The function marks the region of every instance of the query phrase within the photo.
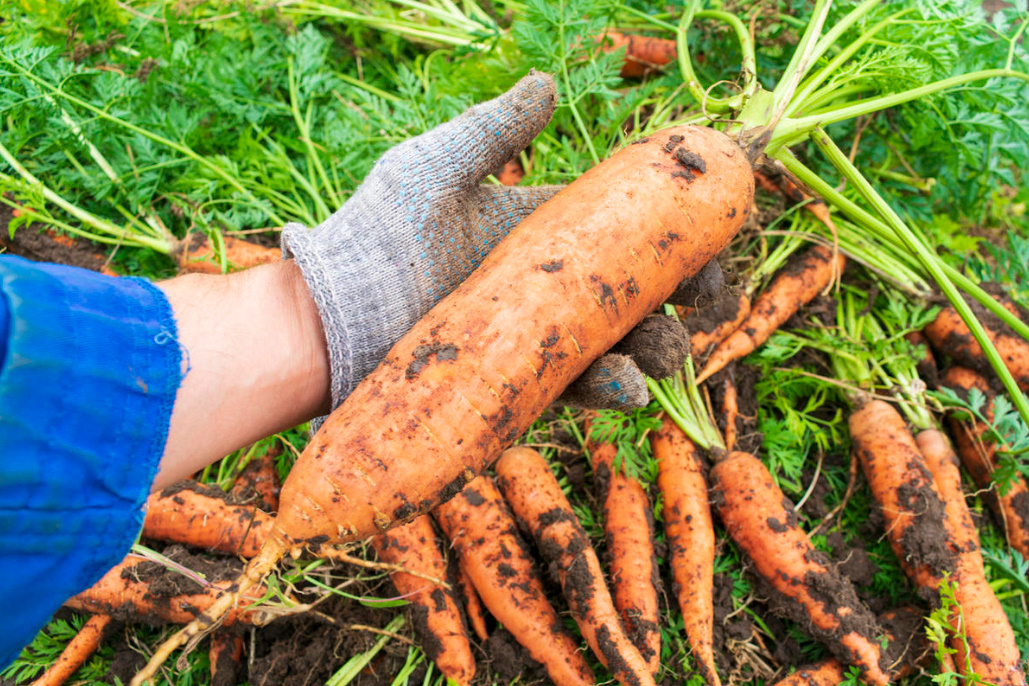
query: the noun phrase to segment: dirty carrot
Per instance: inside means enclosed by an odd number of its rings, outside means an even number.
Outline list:
[[[176,248],[175,255],[180,273],[201,273],[218,274],[223,272],[213,246],[207,236],[201,233],[193,233]],[[266,247],[244,240],[224,235],[224,257],[229,270],[241,270],[260,265],[282,261],[281,250],[276,247]]]
[[[209,657],[211,680],[211,686],[234,686],[239,683],[239,675],[244,645],[243,640],[240,636],[226,632],[217,632],[212,637],[209,652]]]
[[[695,358],[705,356],[737,329],[750,313],[751,303],[749,296],[741,290],[737,295],[727,292],[722,293],[715,302],[707,306],[695,308],[685,313],[684,322],[690,335],[691,351]]]
[[[649,498],[639,481],[627,475],[624,468],[616,469],[615,460],[618,450],[616,445],[590,440],[587,445],[602,506],[603,525],[606,534],[611,592],[623,626],[631,640],[648,664],[651,674],[656,675],[660,668],[661,637],[659,624],[660,616],[658,593],[660,577],[653,545],[653,517]],[[587,419],[586,430],[589,436],[590,423]]]
[[[821,293],[844,268],[845,260],[843,254],[820,245],[814,245],[778,275],[753,303],[751,311],[739,328],[720,344],[711,355],[702,371],[698,375],[696,383],[700,383],[719,371],[732,361],[744,357],[763,343],[801,307]]]
[[[937,351],[953,359],[957,364],[984,373],[990,373],[990,366],[981,347],[952,305],[942,309],[934,320],[923,329],[926,336]],[[990,339],[1021,391],[1029,391],[1029,342],[1011,330],[994,314],[986,311],[975,311]],[[1029,315],[1006,296],[997,298],[1007,309],[1024,322],[1029,322]]]
[[[696,273],[727,245],[749,213],[753,198],[753,176],[746,153],[726,135],[708,128],[684,126],[667,129],[629,146],[581,176],[516,227],[454,292],[442,300],[409,331],[325,423],[301,454],[282,490],[280,510],[271,537],[240,578],[236,593],[261,580],[284,554],[306,547],[359,540],[422,514],[455,494],[499,456],[576,377],[664,301],[682,280]],[[203,618],[166,641],[132,683],[138,685],[149,679],[168,656],[235,602],[230,592]]]
[[[954,592],[958,607],[954,609],[950,624],[955,629],[949,645],[956,650],[954,660],[957,671],[967,677],[978,675],[983,681],[1000,686],[1025,684],[1026,680],[1013,630],[999,601],[986,578],[977,529],[965,501],[957,458],[946,435],[934,428],[919,432],[916,440],[943,498],[945,510],[945,523],[951,546],[956,555],[955,572],[950,579],[955,585]]]
[[[601,39],[601,47],[606,53],[625,47],[625,58],[619,74],[624,78],[639,78],[655,71],[677,59],[677,49],[675,40],[648,36],[627,34],[615,31],[607,31]]]
[[[905,338],[915,349],[917,360],[916,370],[919,378],[923,380],[929,387],[934,388],[939,385],[939,372],[929,341],[921,331],[912,331],[905,334]]]
[[[96,651],[103,640],[105,631],[111,623],[112,617],[107,614],[96,614],[90,617],[72,640],[68,644],[54,663],[50,665],[45,672],[33,681],[29,686],[60,686],[67,682],[70,678]]]
[[[503,168],[496,175],[497,179],[502,185],[511,186],[518,185],[520,181],[524,178],[525,172],[520,161],[516,158],[506,162]]]
[[[516,518],[524,522],[530,531],[544,560],[556,568],[564,596],[583,636],[596,656],[619,682],[627,686],[651,686],[655,683],[647,663],[625,633],[604,578],[597,555],[556,479],[542,456],[531,448],[517,447],[505,451],[495,466],[498,485]]]
[[[468,621],[480,641],[486,641],[489,635],[486,624],[486,616],[481,599],[468,572],[463,563],[459,561],[457,568],[457,584],[463,598],[465,611]]]
[[[491,479],[484,474],[472,481],[456,497],[436,508],[434,515],[444,533],[451,542],[485,606],[528,652],[533,659],[542,664],[555,686],[586,686],[594,684],[592,673],[578,649],[576,640],[562,628],[558,615],[545,596],[543,584],[533,558],[507,505]]]
[[[730,535],[751,561],[756,571],[775,592],[772,603],[825,644],[833,655],[846,664],[858,666],[863,681],[878,686],[883,686],[890,681],[889,665],[884,661],[880,645],[882,632],[873,614],[860,600],[852,584],[831,562],[825,553],[816,549],[799,525],[795,509],[776,484],[764,463],[748,453],[733,452],[713,466],[710,473],[715,507]]]
[[[668,545],[668,556],[673,578],[673,591],[677,598],[689,644],[698,670],[709,685],[719,686],[720,682],[714,658],[713,619],[714,606],[713,587],[715,553],[715,537],[705,475],[706,468],[699,450],[674,421],[665,417],[660,428],[651,434],[651,445],[658,467],[657,486],[663,498],[662,516]]]
[[[404,525],[399,526],[372,538],[371,542],[380,560],[419,572],[421,577],[402,572],[392,572],[390,577],[399,594],[411,603],[416,633],[427,656],[433,660],[443,675],[458,684],[470,684],[475,675],[475,664],[465,624],[456,599],[449,588],[424,580],[426,575],[445,580],[447,573],[447,562],[440,550],[431,516],[424,515]]]
[[[997,467],[996,445],[986,439],[988,424],[974,419],[963,420],[952,414],[949,423],[956,442],[959,456],[981,491],[981,495],[999,522],[1009,545],[1029,560],[1029,489],[1023,477],[1017,474],[1002,495],[993,475]],[[986,396],[986,404],[983,413],[987,421],[993,421],[993,394],[986,379],[974,371],[961,367],[951,367],[942,375],[941,385],[954,390],[965,397],[971,389],[976,388]]]
[[[245,505],[255,505],[265,512],[272,513],[277,511],[281,486],[281,482],[275,460],[279,450],[274,450],[256,458],[249,462],[230,489],[230,494],[235,502]]]
[[[836,236],[836,229],[828,207],[824,200],[814,196],[800,186],[799,182],[788,172],[784,170],[773,172],[755,170],[755,181],[758,186],[770,192],[780,192],[790,201],[796,204],[805,203],[803,209],[828,228],[832,234]]]

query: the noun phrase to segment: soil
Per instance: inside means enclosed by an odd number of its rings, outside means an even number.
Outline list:
[[[35,261],[50,262],[79,267],[99,272],[106,263],[106,258],[96,246],[88,241],[62,236],[58,238],[53,234],[41,229],[36,225],[22,226],[15,233],[14,238],[10,237],[7,227],[13,217],[13,210],[9,207],[0,203],[0,251]]]

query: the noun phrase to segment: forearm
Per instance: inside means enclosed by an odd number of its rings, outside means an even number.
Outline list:
[[[231,452],[264,437],[329,412],[329,364],[319,315],[295,264],[288,260],[225,276],[187,275],[158,284],[169,300],[176,320],[179,340],[188,369],[177,394],[165,449],[153,487],[154,491],[187,476]]]

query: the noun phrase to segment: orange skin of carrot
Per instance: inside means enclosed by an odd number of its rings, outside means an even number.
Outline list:
[[[145,560],[137,556],[130,555],[106,574],[93,586],[65,601],[65,607],[95,614],[104,614],[131,609],[134,614],[133,619],[143,622],[161,621],[174,624],[187,624],[195,619],[213,603],[221,591],[230,586],[230,582],[214,582],[209,589],[197,593],[185,594],[155,603],[151,598],[149,584],[136,579],[131,569]],[[225,616],[224,625],[228,626],[238,621],[247,624],[256,623],[258,613],[248,610],[248,606],[260,599],[265,592],[263,585],[251,589]],[[124,571],[127,578],[122,577]]]
[[[755,179],[758,186],[771,193],[781,193],[789,200],[795,203],[807,202],[802,208],[828,227],[835,228],[827,205],[822,199],[814,197],[802,188],[797,181],[788,174],[782,173],[774,179],[769,177],[766,173],[760,170],[755,170]]]
[[[668,556],[674,582],[673,586],[684,621],[684,626],[697,667],[708,684],[719,686],[720,680],[715,664],[713,640],[713,583],[715,552],[715,536],[703,462],[699,451],[693,443],[672,420],[666,417],[659,429],[651,434],[650,442],[658,467],[657,485],[664,501],[662,513],[668,546]]]
[[[513,159],[508,161],[500,172],[496,175],[498,180],[502,185],[511,186],[518,185],[525,175],[525,172],[522,167],[521,162],[517,159]]]
[[[180,273],[194,273],[221,274],[222,270],[207,236],[197,233],[190,236],[178,247],[177,258]],[[245,240],[224,236],[224,250],[230,271],[240,270],[263,264],[278,262],[282,259],[280,248],[262,246]]]
[[[496,463],[497,483],[515,515],[527,524],[544,558],[556,566],[564,594],[574,619],[597,658],[609,669],[616,680],[627,686],[653,686],[655,682],[647,663],[625,633],[604,578],[597,555],[543,456],[529,448],[515,447],[506,451]]]
[[[877,638],[864,636],[853,630],[847,631],[844,623],[848,618],[864,615],[874,623],[871,613],[858,599],[855,591],[849,592],[850,597],[834,597],[838,607],[834,613],[812,594],[806,581],[808,574],[838,576],[840,585],[846,583],[824,554],[817,550],[797,524],[793,506],[778,487],[764,464],[751,454],[733,451],[711,469],[710,478],[716,495],[715,504],[728,532],[752,562],[758,573],[777,591],[798,604],[814,627],[831,637],[823,639],[837,657],[859,667],[866,683],[885,686],[891,677],[880,664],[882,654]]]
[[[736,387],[731,378],[726,378],[723,384],[724,392],[723,396],[722,411],[725,423],[724,438],[726,447],[726,451],[733,451],[737,437],[737,420],[739,416],[738,401],[738,393]]]
[[[389,575],[399,594],[415,606],[416,629],[422,635],[421,642],[428,657],[433,660],[444,676],[462,685],[471,683],[476,670],[466,627],[457,602],[451,590],[422,578],[401,572],[394,572]],[[447,563],[439,548],[431,517],[426,515],[370,539],[372,546],[382,561],[403,566],[414,571],[439,579],[447,579]]]
[[[957,457],[947,437],[938,430],[925,430],[917,434],[916,441],[944,499],[947,531],[951,538],[951,546],[957,555],[956,570],[950,580],[956,583],[955,597],[961,609],[950,620],[957,636],[951,640],[951,647],[957,650],[954,661],[959,673],[969,675],[973,673],[998,686],[1024,685],[1026,680],[1013,630],[999,601],[986,579],[978,533],[965,500]],[[962,632],[968,646],[958,637]]]
[[[623,625],[634,644],[648,664],[651,674],[656,675],[660,668],[661,637],[659,628],[660,614],[657,590],[660,579],[653,547],[653,530],[651,508],[648,496],[639,482],[627,476],[623,468],[616,475],[614,463],[618,447],[608,443],[587,443],[595,478],[600,482],[606,481],[606,491],[603,495],[602,513],[609,554],[609,578],[615,604]],[[587,420],[587,436],[590,424]]]
[[[143,529],[143,536],[157,540],[178,542],[211,550],[216,550],[249,558],[255,556],[267,538],[275,517],[252,506],[229,505],[224,499],[191,490],[174,491],[173,487],[150,496]],[[220,489],[213,488],[212,493],[220,493]],[[204,489],[197,484],[193,488]]]
[[[800,255],[795,267],[779,273],[772,282],[754,302],[747,318],[736,331],[721,343],[710,356],[704,368],[697,377],[698,384],[722,369],[731,361],[744,357],[763,343],[801,307],[811,301],[830,284],[834,276],[842,272],[846,260],[842,253],[838,252],[834,261],[831,249],[816,244]]]
[[[480,641],[485,641],[488,637],[485,612],[481,599],[463,563],[459,563],[457,567],[458,575],[457,583],[465,603],[464,608],[469,623]]]
[[[275,463],[275,454],[271,452],[255,459],[249,463],[232,486],[231,493],[236,501],[242,504],[251,504],[251,499],[243,499],[244,494],[251,496],[254,505],[266,512],[273,513],[278,510],[279,495],[281,490],[281,481]]]
[[[625,34],[617,31],[608,31],[601,40],[601,47],[604,52],[610,52],[625,47],[625,58],[620,74],[623,78],[639,78],[656,71],[661,67],[677,60],[677,48],[675,40],[646,36]]]
[[[626,148],[580,177],[537,210],[503,239],[469,278],[417,323],[329,418],[299,458],[283,488],[273,547],[253,570],[261,571],[273,557],[314,540],[356,541],[425,512],[449,498],[497,458],[574,379],[668,297],[685,277],[694,274],[721,251],[740,227],[753,202],[753,176],[745,153],[724,134],[702,127],[674,127]],[[689,174],[682,161],[688,152],[706,161],[706,173]]]
[[[241,665],[244,644],[242,637],[222,632],[212,636],[209,652],[209,660],[212,686],[222,683],[237,683],[238,672]]]
[[[696,356],[704,355],[721,343],[741,326],[742,322],[749,316],[751,309],[751,302],[749,296],[745,293],[741,292],[738,297],[738,308],[734,319],[724,321],[719,324],[710,332],[699,330],[690,330],[690,344],[692,353]]]
[[[1029,558],[1029,523],[1019,512],[1015,503],[1029,501],[1029,488],[1022,476],[1017,476],[1004,495],[1000,495],[993,481],[993,474],[996,468],[996,448],[994,444],[983,440],[989,426],[976,420],[961,421],[951,416],[949,423],[957,444],[957,449],[965,468],[969,471],[979,488],[984,490],[984,499],[1000,522],[1009,545],[1020,552],[1024,557]],[[974,371],[961,367],[950,367],[941,378],[941,386],[967,391],[976,388],[986,395],[987,400],[984,413],[987,419],[993,421],[992,392],[986,379]]]
[[[491,479],[484,475],[472,481],[453,499],[441,505],[434,512],[437,521],[457,552],[482,601],[489,610],[529,653],[532,658],[543,665],[556,686],[590,686],[595,683],[590,669],[579,651],[575,639],[562,628],[558,615],[547,599],[533,557],[518,532],[517,525],[504,500]]]
[[[105,631],[112,620],[111,616],[106,614],[96,614],[89,618],[78,633],[68,644],[54,663],[50,665],[45,672],[33,681],[29,686],[60,686],[68,681],[72,676],[96,651],[102,642]]]
[[[925,327],[923,331],[934,349],[953,358],[962,366],[980,369],[988,369],[988,363],[980,346],[952,306],[947,306],[942,309],[934,321]],[[983,327],[1007,368],[1022,391],[1029,391],[1029,342],[1007,328],[999,330],[983,321]],[[1009,303],[1003,304],[1017,316],[1022,316],[1014,306]]]

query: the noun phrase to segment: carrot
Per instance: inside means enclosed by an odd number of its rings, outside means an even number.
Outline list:
[[[209,650],[209,656],[211,680],[211,686],[234,686],[238,683],[238,679],[243,651],[243,640],[240,636],[220,631],[213,636]]]
[[[465,603],[464,607],[467,619],[480,641],[486,641],[489,635],[486,625],[486,618],[481,599],[468,572],[463,563],[457,564],[457,583]]]
[[[963,421],[952,415],[949,421],[962,462],[982,491],[983,497],[999,522],[1009,545],[1029,559],[1029,488],[1022,476],[1016,476],[1002,496],[993,477],[997,466],[995,445],[983,439],[988,429],[987,424],[976,420]],[[985,378],[973,371],[962,367],[951,367],[942,376],[941,385],[954,389],[965,395],[974,387],[986,395],[987,401],[984,415],[988,421],[992,421],[993,415],[991,391]]]
[[[805,203],[803,209],[828,228],[835,237],[836,229],[828,207],[824,200],[816,197],[802,187],[798,181],[788,172],[783,169],[771,173],[761,170],[754,170],[756,184],[765,190],[773,193],[780,192],[789,200],[796,204]]]
[[[399,594],[411,602],[415,623],[415,628],[427,657],[433,660],[443,675],[459,684],[469,684],[475,676],[475,663],[464,621],[454,595],[449,588],[426,581],[424,575],[445,579],[447,575],[447,563],[439,548],[431,517],[424,515],[404,525],[396,527],[371,539],[372,545],[381,560],[420,572],[423,576],[419,577],[403,572],[393,572],[390,576]]]
[[[452,496],[492,462],[583,371],[666,299],[682,280],[695,273],[727,245],[749,212],[753,196],[753,177],[746,154],[726,135],[708,128],[683,126],[667,129],[623,150],[577,179],[519,224],[462,284],[421,319],[331,416],[308,444],[283,487],[280,510],[271,538],[239,580],[239,591],[259,582],[285,553],[308,546],[358,540],[424,513]],[[133,683],[149,678],[174,649],[202,630],[199,621],[165,642]],[[230,593],[211,611],[216,615],[234,604]]]
[[[72,609],[97,614],[108,614],[119,620],[135,622],[186,624],[197,619],[213,604],[223,590],[229,586],[229,582],[213,582],[209,588],[168,597],[154,597],[150,582],[140,580],[140,565],[148,561],[135,555],[131,555],[109,571],[93,586],[65,601],[64,605]],[[239,604],[224,615],[223,625],[227,626],[237,622],[252,624],[263,623],[261,610],[248,608],[264,594],[263,585],[251,588],[249,593],[241,598]],[[166,572],[176,576],[176,581],[196,585],[175,572]]]
[[[639,482],[627,475],[623,469],[616,470],[614,465],[618,450],[614,444],[589,441],[587,445],[600,498],[609,559],[609,577],[615,605],[625,631],[648,665],[651,674],[656,676],[660,668],[661,637],[659,628],[660,614],[658,599],[660,577],[653,546],[653,516],[648,496]],[[587,418],[587,436],[591,424]]]
[[[932,345],[937,351],[952,358],[960,365],[984,373],[990,373],[990,367],[980,346],[953,306],[947,306],[940,311],[935,320],[925,327],[924,332]],[[976,314],[980,319],[989,338],[1022,391],[1029,391],[1029,342],[1006,327],[1004,323],[992,313],[977,310]],[[1008,310],[1024,321],[1029,321],[1029,316],[1008,297],[998,298]]]
[[[809,302],[829,285],[834,277],[843,271],[845,260],[843,254],[838,252],[834,255],[831,249],[816,244],[803,253],[798,260],[777,275],[773,281],[754,302],[750,314],[737,330],[720,344],[711,355],[697,378],[698,384],[724,368],[729,362],[744,357],[763,343],[803,305]]]
[[[879,616],[878,621],[883,626],[888,643],[883,651],[892,667],[895,679],[904,678],[914,673],[917,667],[929,653],[925,637],[921,634],[924,621],[921,611],[913,607],[904,607],[888,611]],[[836,686],[846,681],[847,667],[835,658],[827,658],[816,663],[802,667],[786,677],[776,682],[774,686]]]
[[[108,614],[96,614],[90,617],[73,639],[67,645],[55,662],[50,665],[45,672],[34,680],[30,686],[60,686],[69,680],[74,673],[96,652],[103,640],[105,631],[111,623],[112,617]]]
[[[749,315],[751,310],[751,302],[746,293],[741,291],[737,296],[725,291],[710,307],[696,308],[686,314],[684,322],[689,333],[692,353],[695,357],[706,355],[736,330]]]
[[[833,566],[825,553],[816,549],[799,526],[793,505],[775,483],[765,465],[753,455],[733,451],[723,460],[715,464],[710,473],[714,494],[714,504],[728,532],[751,561],[756,571],[775,592],[772,600],[792,619],[805,626],[811,634],[823,642],[842,663],[858,666],[866,683],[882,686],[890,681],[889,665],[885,663],[879,643],[881,631],[872,613],[859,599],[850,581]]]
[[[674,581],[673,586],[683,618],[685,629],[698,670],[709,685],[719,686],[720,682],[714,658],[713,621],[713,583],[715,552],[715,538],[703,460],[697,447],[673,421],[666,417],[657,431],[651,434],[650,441],[658,467],[657,485],[663,498],[662,514],[668,547],[668,556]]]
[[[525,175],[525,172],[518,158],[516,158],[508,161],[497,175],[497,179],[502,185],[511,186],[518,185]]]
[[[957,458],[947,437],[936,429],[920,431],[916,440],[943,498],[946,518],[945,523],[951,546],[956,556],[955,571],[951,579],[955,584],[955,599],[959,607],[950,620],[955,632],[950,644],[957,652],[954,657],[958,672],[966,676],[977,675],[987,682],[999,686],[1027,683],[1014,633],[1001,604],[986,579],[977,530],[965,501]]]
[[[216,487],[205,486],[191,481],[182,481],[150,496],[142,536],[158,540],[177,542],[212,550],[216,550],[249,558],[257,554],[272,528],[274,517],[252,506],[230,505],[225,499],[224,493]]]
[[[916,369],[919,378],[923,380],[928,386],[933,387],[938,386],[939,374],[934,355],[927,339],[923,333],[919,331],[911,331],[904,335],[906,340],[914,346],[918,359]]]
[[[217,274],[223,272],[215,254],[215,250],[207,236],[201,233],[193,233],[179,245],[174,252],[180,272]],[[224,254],[230,270],[240,270],[263,264],[273,263],[282,260],[281,249],[274,247],[265,247],[245,240],[224,236]]]
[[[461,561],[486,607],[529,653],[532,658],[543,665],[552,681],[558,686],[585,686],[594,684],[592,673],[582,656],[573,637],[563,629],[557,614],[546,598],[541,579],[527,545],[518,532],[516,523],[507,505],[491,479],[484,475],[472,481],[453,499],[440,505],[434,512],[437,522],[458,553]]]
[[[273,513],[277,511],[281,486],[281,482],[275,461],[278,451],[276,450],[254,459],[246,466],[233,485],[230,494],[237,503],[244,504],[253,504],[266,512]]]
[[[624,47],[626,52],[620,75],[624,78],[639,78],[656,71],[665,65],[677,59],[677,49],[675,40],[647,36],[626,34],[616,31],[607,31],[601,39],[601,47],[604,52],[610,52]]]
[[[525,523],[532,534],[545,561],[556,568],[563,592],[572,614],[584,637],[596,656],[620,683],[630,686],[649,686],[655,683],[647,663],[625,633],[607,586],[595,551],[544,458],[534,450],[522,447],[515,447],[506,451],[496,463],[497,483],[516,517]]]

